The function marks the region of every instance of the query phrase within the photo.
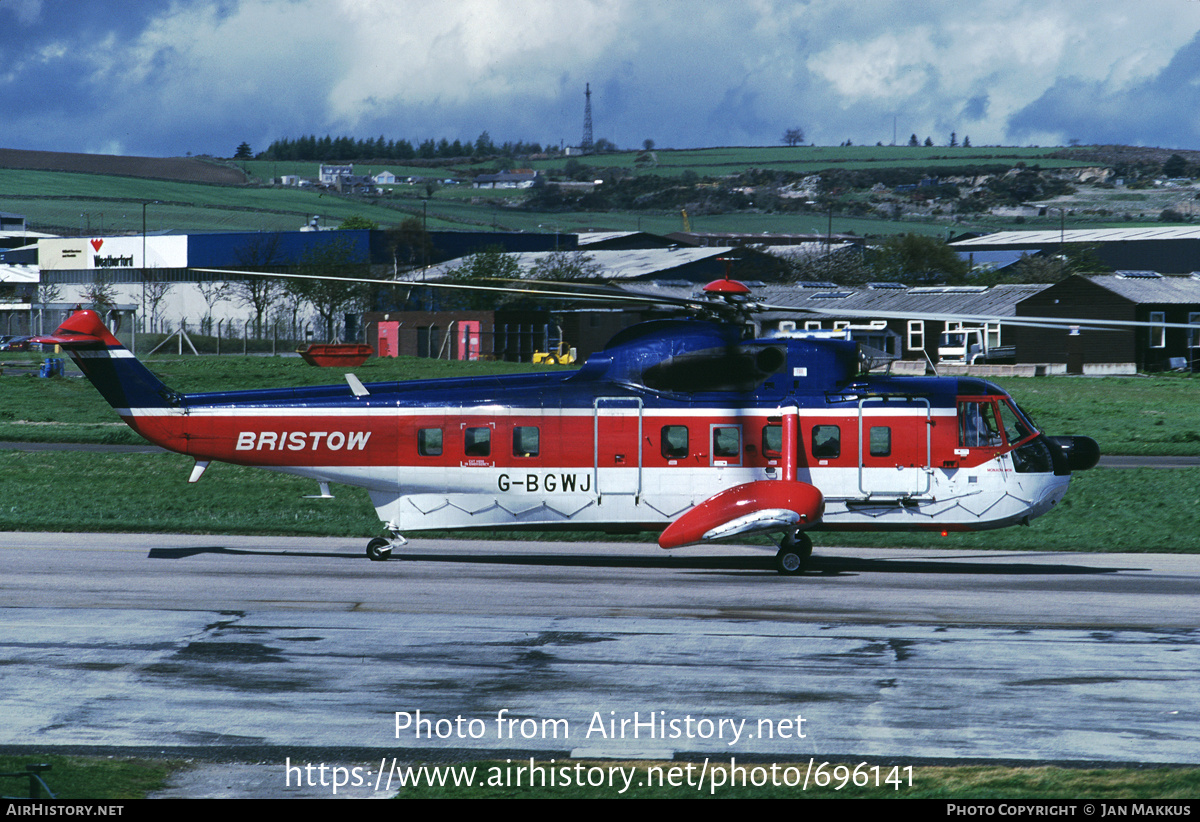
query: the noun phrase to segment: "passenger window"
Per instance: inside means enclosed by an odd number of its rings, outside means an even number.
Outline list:
[[[661,455],[667,459],[676,459],[688,457],[689,450],[688,430],[686,426],[676,425],[662,426],[661,433]]]
[[[736,427],[714,427],[713,432],[713,457],[720,459],[740,458],[741,450],[740,429]]]
[[[872,457],[887,457],[891,455],[892,445],[891,428],[886,426],[878,426],[870,428],[869,452]]]
[[[513,456],[522,457],[535,457],[539,455],[540,441],[540,435],[539,428],[535,426],[513,426]]]
[[[782,425],[766,425],[762,431],[762,440],[761,445],[762,451],[762,455],[769,458],[776,457],[780,457],[782,453]]]
[[[443,433],[441,428],[431,428],[429,429],[419,429],[417,439],[418,451],[421,456],[438,456],[442,454],[443,446]]]
[[[838,426],[832,425],[819,425],[812,428],[812,457],[822,459],[836,458],[840,456],[840,430]]]
[[[464,429],[464,452],[467,457],[485,457],[490,455],[490,439],[491,431],[490,427],[472,427]]]

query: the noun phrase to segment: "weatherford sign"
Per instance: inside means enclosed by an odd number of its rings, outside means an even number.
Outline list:
[[[145,237],[134,236],[99,238],[43,239],[38,242],[40,268],[45,271],[54,270],[80,270],[110,268],[187,268],[187,237],[182,235]],[[143,246],[145,250],[145,262],[143,265]]]

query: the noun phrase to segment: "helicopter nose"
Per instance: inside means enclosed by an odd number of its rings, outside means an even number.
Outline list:
[[[1094,439],[1084,436],[1060,436],[1049,439],[1060,447],[1067,458],[1069,470],[1073,472],[1085,470],[1095,467],[1100,457],[1100,450],[1098,444]]]

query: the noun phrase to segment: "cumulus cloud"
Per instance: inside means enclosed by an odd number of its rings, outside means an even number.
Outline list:
[[[1163,0],[1047,3],[1042,0],[980,0],[967,9],[949,0],[902,4],[887,0],[743,0],[273,0],[155,0],[77,4],[68,0],[5,0],[0,7],[16,24],[0,28],[0,146],[75,150],[116,145],[127,153],[229,152],[244,139],[258,150],[274,139],[313,133],[472,140],[485,129],[496,139],[575,143],[581,135],[584,85],[591,82],[596,135],[632,147],[650,137],[663,147],[778,143],[784,129],[799,125],[817,143],[890,141],[893,128],[943,142],[952,130],[976,142],[1092,140],[1193,143],[1200,135],[1187,121],[1200,26],[1200,3]],[[1129,115],[1140,98],[1154,101],[1140,118]],[[1171,93],[1183,94],[1184,105],[1170,105]]]

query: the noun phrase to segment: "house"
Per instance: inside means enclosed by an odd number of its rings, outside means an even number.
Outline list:
[[[515,170],[501,172],[497,174],[486,174],[477,176],[473,182],[473,187],[479,189],[525,189],[533,187],[537,181],[539,176],[538,172],[531,170]]]
[[[1106,374],[1169,370],[1183,368],[1194,370],[1200,361],[1200,275],[1167,276],[1151,271],[1129,270],[1105,275],[1076,275],[1023,299],[1017,306],[1018,316],[1050,316],[1088,320],[1125,322],[1136,321],[1149,325],[1125,330],[1093,330],[1086,328],[1017,328],[1018,362],[1058,364],[1060,370],[1075,374]],[[1196,329],[1167,327],[1171,324],[1196,325]]]
[[[328,165],[322,164],[320,167],[318,180],[321,185],[332,186],[336,186],[342,178],[353,176],[353,164],[339,165]]]

